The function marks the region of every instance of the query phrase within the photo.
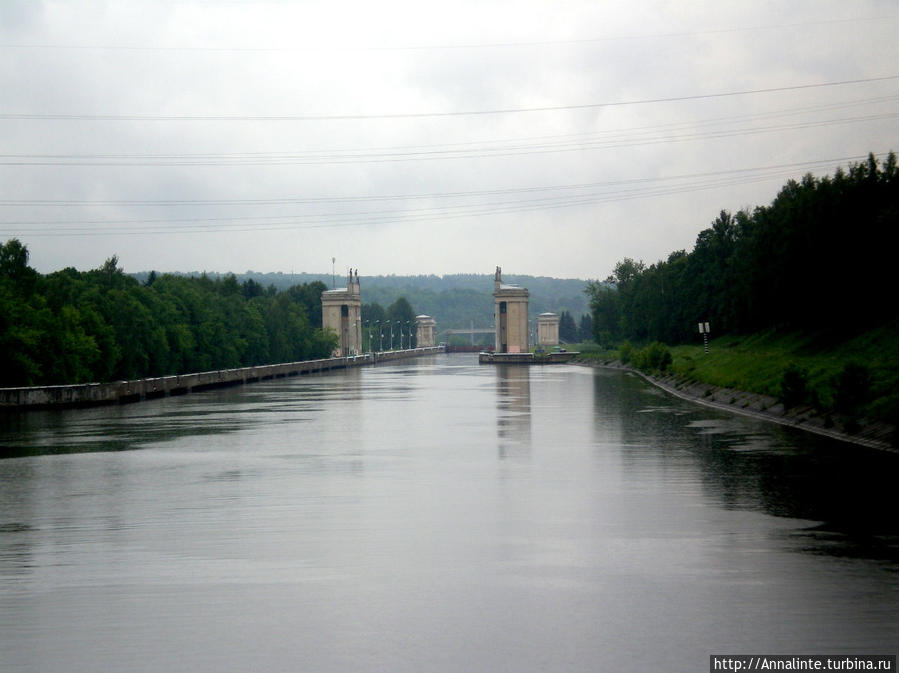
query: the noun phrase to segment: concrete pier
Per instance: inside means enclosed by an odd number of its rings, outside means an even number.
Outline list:
[[[218,387],[246,384],[263,380],[301,375],[404,359],[443,352],[443,347],[431,347],[373,353],[355,356],[331,358],[215,371],[116,382],[32,387],[0,388],[0,409],[20,409],[68,406],[86,406],[132,402],[166,396],[183,394]]]
[[[563,364],[568,362],[578,355],[578,352],[554,352],[541,354],[529,353],[507,353],[481,352],[479,355],[479,364],[522,364],[526,365],[539,364]]]

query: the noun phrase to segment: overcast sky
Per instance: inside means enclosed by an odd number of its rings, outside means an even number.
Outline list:
[[[720,211],[768,204],[788,177],[831,174],[837,165],[899,148],[899,10],[895,1],[837,0],[657,1],[586,0],[413,2],[181,0],[0,0],[0,237],[23,240],[38,271],[95,268],[115,254],[125,270],[329,272],[357,268],[361,274],[491,273],[497,264],[509,273],[602,279],[626,256],[652,263],[692,244]]]

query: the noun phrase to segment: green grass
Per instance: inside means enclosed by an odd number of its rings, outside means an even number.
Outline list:
[[[709,384],[775,396],[780,395],[784,370],[793,363],[807,372],[812,401],[824,411],[832,407],[835,393],[835,379],[847,364],[854,363],[865,366],[871,374],[871,401],[858,411],[862,415],[894,423],[899,419],[899,321],[894,321],[884,326],[852,337],[841,336],[833,332],[783,332],[771,331],[745,336],[724,336],[711,340],[709,354],[704,354],[702,345],[676,346],[671,349],[674,358],[672,369],[676,374]]]
[[[581,343],[567,344],[563,347],[568,351],[578,353],[578,360],[595,360],[601,362],[615,360],[619,357],[617,349],[604,349],[594,342],[585,342]]]

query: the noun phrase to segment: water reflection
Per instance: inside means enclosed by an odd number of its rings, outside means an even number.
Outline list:
[[[699,670],[714,651],[896,651],[898,563],[881,552],[889,526],[858,532],[857,522],[876,521],[877,502],[860,505],[865,494],[828,494],[846,479],[872,484],[871,471],[895,476],[896,461],[871,462],[853,449],[672,400],[634,376],[575,367],[479,367],[475,357],[445,356],[416,366],[392,365],[319,377],[304,377],[75,415],[49,428],[32,422],[0,435],[6,443],[37,451],[44,445],[74,451],[105,433],[140,451],[27,456],[0,461],[0,644],[4,671],[163,670],[457,671],[462,670]]]
[[[613,372],[597,372],[593,396],[598,418],[617,418],[621,434],[622,465],[635,479],[662,473],[674,488],[679,479],[690,479],[698,470],[704,495],[712,503],[726,509],[760,511],[773,516],[809,522],[791,533],[803,550],[899,560],[899,526],[894,493],[899,456],[852,445],[758,420],[715,411],[673,398],[662,399],[663,394],[631,376]]]
[[[130,404],[77,409],[37,410],[24,413],[0,412],[0,458],[34,455],[135,450],[184,437],[206,438],[272,424],[288,424],[319,418],[323,410],[334,402],[353,403],[373,394],[382,397],[408,398],[412,390],[405,380],[388,388],[370,387],[363,391],[361,369],[354,368],[336,375],[310,375],[299,378],[282,379]]]
[[[531,412],[530,369],[527,365],[493,365],[496,372],[498,452],[501,459],[510,457],[527,455],[531,449],[532,419]]]
[[[108,406],[86,409],[46,410],[15,414],[6,412],[0,416],[0,458],[31,455],[118,451],[130,450],[184,436],[206,436],[235,431],[254,421],[252,417],[241,413],[240,403],[242,399],[237,388],[225,390],[205,392],[186,396],[147,401],[137,404]]]
[[[20,462],[11,472],[0,490],[0,576],[9,575],[16,578],[26,575],[32,565],[32,540],[36,537],[34,477],[35,467],[34,463]]]
[[[798,534],[809,549],[834,550],[836,537],[841,538],[840,554],[899,559],[899,524],[894,495],[897,456],[846,444],[785,428],[769,428],[765,434],[753,433],[751,428],[729,428],[725,425],[712,434],[699,434],[695,458],[702,471],[704,491],[715,501],[728,508],[758,509],[774,516],[820,522]]]

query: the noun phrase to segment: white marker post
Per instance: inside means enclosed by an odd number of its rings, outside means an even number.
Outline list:
[[[698,324],[699,332],[703,335],[704,347],[704,351],[707,355],[709,352],[708,339],[708,335],[710,332],[709,322],[700,322]]]

